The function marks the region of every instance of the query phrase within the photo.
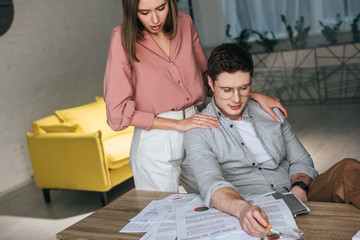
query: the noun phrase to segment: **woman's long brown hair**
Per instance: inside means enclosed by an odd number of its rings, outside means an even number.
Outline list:
[[[123,12],[122,37],[123,46],[131,58],[135,61],[139,62],[139,60],[136,56],[135,45],[137,40],[143,39],[144,35],[142,31],[144,27],[137,17],[138,6],[139,0],[122,0]],[[178,8],[176,0],[166,0],[169,4],[169,11],[164,27],[165,32],[169,32],[171,39],[175,37],[177,32],[177,20]]]

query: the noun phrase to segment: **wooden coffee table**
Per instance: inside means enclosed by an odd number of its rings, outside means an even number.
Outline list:
[[[141,233],[119,233],[120,230],[128,223],[130,219],[136,215],[148,204],[153,200],[162,199],[173,193],[145,191],[140,191],[134,189],[125,194],[103,208],[97,211],[55,235],[59,240],[78,239],[87,239],[91,240],[106,239],[117,239],[126,240],[139,239],[145,234]],[[307,240],[318,240],[325,239],[342,240],[351,239],[360,228],[360,210],[352,205],[347,204],[320,202],[308,202],[307,204],[311,211],[309,214],[299,216],[295,218],[298,227],[305,232]]]

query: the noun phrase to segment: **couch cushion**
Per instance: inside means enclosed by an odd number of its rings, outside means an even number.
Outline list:
[[[133,126],[129,126],[129,127],[119,132],[115,132],[116,134],[117,135],[127,133],[132,133],[134,129],[133,130]],[[103,102],[101,103],[105,104],[104,98],[102,97],[96,96],[95,99],[96,102]]]
[[[104,146],[105,156],[107,160],[109,168],[112,169],[118,168],[124,166],[124,165],[129,163],[130,149],[132,137],[133,133],[123,133],[125,134],[118,135],[103,141]]]
[[[46,133],[45,132],[44,130],[40,128],[40,126],[44,126],[53,125],[61,124],[60,120],[57,116],[53,115],[51,115],[37,120],[32,123],[32,130],[34,134]]]
[[[95,102],[72,108],[60,110],[56,110],[55,113],[63,122],[68,123],[79,124],[83,131],[87,133],[94,132],[100,130],[104,140],[117,134],[117,133],[110,128],[107,123],[106,110],[104,101],[95,101]]]
[[[104,98],[99,96],[95,96],[95,101],[98,102],[104,102]]]
[[[73,132],[83,132],[81,128],[78,124],[66,123],[58,123],[60,124],[48,125],[40,125],[38,126],[40,131],[40,133],[51,133],[68,132],[66,133]]]

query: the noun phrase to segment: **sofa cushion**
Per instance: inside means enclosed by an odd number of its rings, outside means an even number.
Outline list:
[[[103,97],[95,96],[95,101],[98,102],[104,102],[104,98]]]
[[[130,149],[132,137],[132,132],[130,133],[125,133],[113,137],[103,141],[104,149],[106,158],[108,163],[108,168],[113,169],[121,167],[129,163]]]
[[[58,123],[60,124],[50,125],[38,125],[40,133],[51,133],[68,132],[66,133],[73,132],[83,132],[81,128],[78,124],[66,123]]]
[[[57,116],[53,115],[52,115],[45,117],[35,121],[32,124],[32,130],[34,134],[46,133],[45,132],[44,130],[40,128],[40,126],[44,126],[53,125],[61,124],[60,120]]]
[[[133,126],[129,126],[129,127],[119,132],[116,132],[116,135],[127,133],[132,133],[134,129],[133,130]],[[95,99],[96,102],[103,102],[101,103],[105,104],[104,98],[102,97],[96,96]]]
[[[105,103],[100,101],[96,101],[81,106],[60,110],[55,111],[56,116],[64,122],[67,123],[79,124],[84,132],[88,133],[93,132],[100,130],[104,139],[109,138],[117,134],[117,133],[108,126],[107,121]]]

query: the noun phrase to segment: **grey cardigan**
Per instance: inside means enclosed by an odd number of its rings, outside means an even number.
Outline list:
[[[265,149],[273,158],[270,164],[262,166],[257,164],[254,157],[248,149],[233,123],[228,117],[224,116],[216,106],[213,99],[201,113],[205,115],[215,116],[219,118],[221,126],[217,128],[213,127],[211,130],[198,128],[185,132],[185,158],[182,164],[181,180],[184,187],[189,193],[200,193],[203,197],[207,206],[211,205],[210,200],[214,191],[223,187],[230,187],[236,189],[241,195],[252,194],[260,194],[272,191],[284,192],[288,192],[291,186],[291,176],[296,173],[305,173],[314,179],[318,174],[314,167],[313,162],[310,156],[293,132],[289,123],[278,109],[273,109],[280,118],[280,122],[275,121],[255,102],[250,100],[243,111],[242,120],[250,122],[254,128],[259,138]]]

